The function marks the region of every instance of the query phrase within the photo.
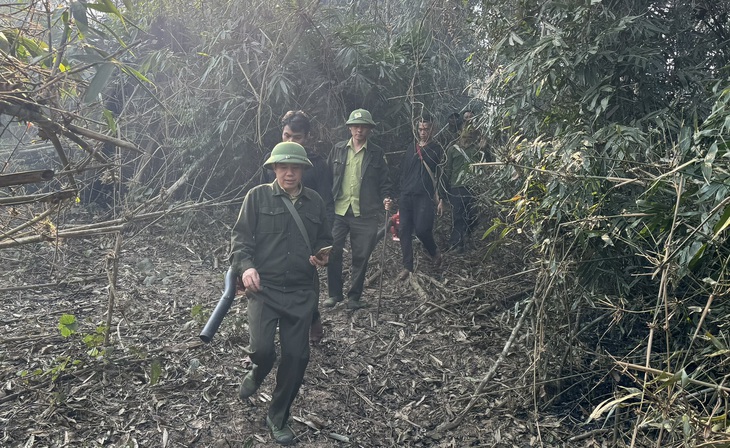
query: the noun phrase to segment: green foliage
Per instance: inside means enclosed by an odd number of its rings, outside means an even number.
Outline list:
[[[102,348],[104,344],[106,335],[108,331],[108,327],[105,325],[100,325],[95,328],[94,333],[85,334],[82,339],[82,340],[88,349],[87,354],[93,358],[99,358],[105,355],[106,351]]]
[[[702,348],[687,338],[694,328],[727,330],[719,317],[728,315],[724,302],[702,323],[691,310],[704,307],[708,297],[726,294],[725,269],[730,253],[727,245],[730,187],[727,164],[730,132],[729,85],[727,78],[730,56],[723,42],[730,29],[728,5],[715,2],[590,1],[508,3],[485,0],[477,14],[477,27],[488,46],[473,63],[477,70],[488,73],[482,91],[488,106],[481,123],[505,168],[496,170],[484,188],[493,199],[501,200],[511,224],[498,224],[492,231],[519,225],[531,239],[540,265],[549,267],[536,290],[545,291],[539,323],[543,347],[559,348],[578,343],[551,329],[575,328],[579,332],[582,318],[612,313],[600,337],[583,347],[644,364],[644,358],[633,358],[631,352],[650,350],[652,363],[680,373],[687,364],[701,362]],[[551,361],[549,354],[536,363],[542,377],[561,376],[567,369],[583,367]],[[663,347],[640,348],[649,328],[656,328],[662,323]],[[709,367],[702,371],[706,381],[717,382],[726,374],[724,366]],[[633,336],[618,347],[606,335],[618,331]],[[696,431],[696,414],[686,409],[692,431]],[[673,423],[671,431],[684,427]]]
[[[200,168],[206,174],[196,182],[207,185],[244,184],[258,169],[257,162],[279,139],[278,119],[288,109],[302,109],[314,117],[314,137],[326,148],[346,135],[342,122],[352,109],[365,106],[373,112],[379,125],[376,139],[395,149],[413,136],[408,124],[413,115],[426,111],[441,117],[464,104],[460,94],[468,83],[461,64],[467,52],[451,45],[455,39],[468,40],[467,34],[457,31],[457,24],[467,16],[465,7],[424,2],[424,9],[415,8],[407,2],[390,2],[385,9],[364,2],[355,10],[339,2],[299,4],[246,1],[203,4],[178,4],[174,2],[142,2],[124,16],[140,28],[130,29],[124,41],[135,41],[144,35],[146,43],[134,54],[126,55],[121,62],[136,69],[155,84],[148,93],[137,92],[128,108],[139,111],[152,145],[165,155],[165,166],[173,177],[196,161],[206,160]],[[164,107],[157,107],[148,100],[154,95]]]
[[[197,323],[202,324],[206,323],[209,316],[205,315],[203,306],[200,304],[195,304],[191,309],[191,316]]]
[[[78,327],[78,323],[74,315],[63,314],[59,320],[58,328],[61,334],[65,339],[76,333]]]

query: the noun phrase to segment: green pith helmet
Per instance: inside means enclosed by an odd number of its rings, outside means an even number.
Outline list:
[[[357,109],[352,111],[345,125],[368,125],[374,127],[377,125],[372,119],[371,113],[364,109]]]
[[[273,170],[273,164],[280,163],[297,164],[302,165],[306,168],[309,168],[313,166],[310,160],[308,159],[306,151],[300,144],[292,142],[283,142],[276,145],[273,149],[269,158],[265,162],[263,166],[266,168]]]

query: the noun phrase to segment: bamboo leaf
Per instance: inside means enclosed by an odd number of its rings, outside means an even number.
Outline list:
[[[718,238],[716,237],[730,225],[730,206],[726,206],[720,218],[713,228],[714,233],[713,238]]]
[[[85,4],[79,1],[73,1],[70,5],[71,14],[75,22],[77,27],[82,34],[87,34],[89,28],[88,24],[87,9]]]
[[[624,396],[617,398],[612,398],[605,400],[596,407],[590,415],[587,422],[597,419],[603,414],[608,411],[612,410],[619,405],[624,402],[641,395],[641,391],[636,391]]]
[[[107,62],[99,65],[95,74],[84,95],[83,101],[88,104],[99,100],[99,95],[107,85],[115,69],[115,64],[111,62]]]

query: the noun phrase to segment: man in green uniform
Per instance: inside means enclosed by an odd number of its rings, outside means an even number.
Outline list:
[[[313,166],[304,173],[302,179],[303,185],[316,191],[325,202],[328,219],[328,224],[331,229],[334,219],[334,203],[332,195],[332,174],[325,158],[318,153],[309,145],[311,137],[311,125],[309,116],[301,110],[295,111],[290,110],[281,118],[282,142],[294,142],[303,146],[307,152],[307,156]],[[324,332],[318,308],[315,312],[310,330],[310,342],[315,345],[323,339]],[[261,183],[269,183],[273,181],[275,176],[271,170],[264,170]],[[269,159],[271,152],[265,155],[264,161]]]
[[[347,308],[353,310],[368,306],[361,298],[369,258],[377,242],[377,233],[381,223],[380,214],[382,208],[391,209],[391,183],[384,152],[381,148],[367,139],[375,125],[370,112],[364,109],[355,109],[350,115],[346,123],[351,133],[351,139],[337,143],[329,155],[328,161],[333,174],[333,193],[335,204],[335,219],[332,231],[334,241],[328,270],[328,299],[322,304],[327,307],[333,307],[339,302],[343,300],[342,255],[346,237],[349,232],[352,252],[351,286],[347,294]]]
[[[274,337],[278,324],[281,349],[281,359],[266,421],[277,443],[285,445],[293,443],[294,434],[287,424],[291,406],[301,386],[309,357],[308,335],[313,314],[317,306],[317,266],[327,265],[328,255],[313,256],[321,249],[332,244],[324,202],[316,192],[302,185],[302,171],[312,166],[304,147],[294,142],[283,142],[275,146],[263,166],[274,171],[276,178],[271,184],[260,185],[249,191],[244,200],[231,237],[231,264],[236,273],[240,273],[248,298],[248,310],[250,341],[248,349],[252,363],[252,370],[244,377],[239,390],[239,398],[245,399],[253,395],[273,367],[276,357]]]
[[[458,253],[463,253],[472,233],[478,222],[477,204],[468,184],[469,177],[473,175],[470,164],[483,161],[484,153],[479,144],[480,134],[466,122],[460,137],[447,151],[443,177],[446,196],[452,207],[452,229],[449,241],[449,250]]]

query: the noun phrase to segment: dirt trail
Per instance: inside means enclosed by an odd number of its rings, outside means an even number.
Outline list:
[[[100,347],[96,328],[104,322],[108,291],[103,267],[113,240],[69,240],[59,247],[40,245],[2,252],[2,285],[16,286],[66,281],[67,285],[1,292],[3,310],[0,407],[3,446],[275,446],[262,423],[274,380],[273,371],[258,393],[245,403],[237,399],[237,385],[246,370],[242,362],[247,341],[245,301],[237,300],[212,343],[204,346],[196,336],[220,296],[226,261],[221,260],[228,236],[225,220],[213,219],[193,232],[188,222],[154,225],[126,238],[120,259],[118,293],[109,348]],[[398,282],[400,250],[392,241],[387,247],[380,320],[375,320],[380,262],[374,255],[369,269],[373,284],[365,290],[372,307],[350,314],[341,304],[331,310],[322,308],[325,338],[312,352],[305,382],[291,412],[300,447],[383,446],[446,447],[483,446],[557,446],[568,424],[552,416],[531,417],[523,409],[532,409],[530,379],[525,377],[529,341],[525,336],[518,337],[508,358],[468,415],[456,429],[440,434],[433,431],[439,424],[452,420],[464,409],[482,378],[501,352],[519,313],[519,292],[531,285],[526,274],[500,279],[522,271],[521,260],[507,248],[498,253],[499,263],[481,261],[482,246],[462,256],[446,256],[442,271],[433,270],[416,244],[418,266],[414,281]],[[78,322],[76,333],[65,339],[57,328],[62,314],[72,314]]]

